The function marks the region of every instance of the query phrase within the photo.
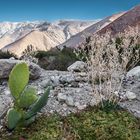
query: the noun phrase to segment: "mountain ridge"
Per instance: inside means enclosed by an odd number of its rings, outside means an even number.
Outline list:
[[[17,28],[16,29],[14,25],[10,27],[15,29],[16,30],[14,31],[7,31],[3,29],[4,34],[1,36],[0,41],[0,48],[4,51],[10,51],[20,56],[22,55],[23,50],[27,49],[28,44],[29,45],[33,45],[38,50],[42,50],[46,51],[52,48],[58,47],[56,48],[62,49],[64,45],[65,46],[68,47],[75,48],[85,43],[87,37],[98,34],[98,35],[102,35],[109,31],[112,34],[117,34],[122,32],[130,27],[134,27],[138,25],[140,28],[140,5],[139,5],[135,7],[129,10],[130,11],[123,12],[109,16],[102,20],[98,21],[86,21],[62,20],[56,21],[52,23],[46,22],[38,22],[34,23],[34,22],[30,23],[28,22],[23,23],[25,26],[20,25],[21,23],[14,23],[20,27],[21,28]],[[9,30],[10,26],[9,24],[8,28]],[[1,32],[0,30],[0,36],[1,34],[2,30]],[[0,22],[0,26],[1,28],[1,24]],[[7,22],[6,25],[8,24]]]
[[[21,41],[25,37],[26,39],[28,35],[31,35],[29,34],[33,32],[31,31],[37,31],[42,32],[42,34],[46,34],[44,37],[44,38],[47,37],[46,44],[48,39],[48,42],[52,42],[51,44],[49,43],[50,46],[48,47],[50,48],[54,47],[64,42],[69,38],[74,35],[86,28],[95,23],[97,21],[58,21],[58,23],[41,22],[41,25],[38,21],[37,24],[37,25],[33,23],[26,23],[29,24],[29,29],[28,26],[21,26],[21,28],[15,28],[15,30],[14,31],[10,31],[6,32],[5,33],[0,39],[0,49],[5,50],[3,51],[7,50],[11,51],[16,54],[18,55],[22,55],[20,54],[22,53],[18,54],[17,51],[19,49],[18,45],[16,48],[18,49],[14,50],[13,51],[14,46],[11,45],[15,45],[16,47],[16,43]],[[33,42],[33,44],[37,44],[35,39],[33,38],[31,39],[30,37],[31,42]],[[23,48],[19,48],[22,50],[27,48],[27,46],[23,46]],[[43,50],[44,50],[45,47],[41,48],[37,47],[38,49]],[[20,26],[19,23],[16,23],[16,24]],[[42,46],[42,44],[39,44],[37,45]],[[54,42],[51,41],[54,39]],[[23,44],[25,43],[21,43],[19,44]],[[37,36],[39,37],[38,34]],[[7,43],[6,41],[7,38]],[[4,44],[3,42],[4,39]],[[29,44],[30,46],[30,41]],[[42,36],[44,35],[40,35]],[[43,41],[45,41],[44,39]]]

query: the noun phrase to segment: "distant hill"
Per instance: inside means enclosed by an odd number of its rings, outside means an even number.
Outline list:
[[[47,50],[56,46],[64,42],[72,36],[80,32],[91,25],[95,23],[97,21],[75,21],[69,20],[71,21],[65,20],[60,20],[62,21],[57,21],[53,23],[43,22],[28,22],[14,23],[8,22],[0,23],[0,49],[4,50],[8,50],[18,55],[21,55],[23,51],[27,48],[28,45],[32,45],[36,48],[40,50]]]

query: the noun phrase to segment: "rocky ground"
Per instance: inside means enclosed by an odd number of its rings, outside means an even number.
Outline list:
[[[123,89],[123,91],[125,92],[121,93],[127,96],[129,100],[125,100],[119,104],[122,106],[122,107],[127,109],[137,117],[140,118],[140,66],[138,66],[134,68],[127,73],[126,78],[124,82]]]
[[[46,71],[42,69],[38,66],[34,64],[29,64],[31,73],[30,80],[30,85],[35,86],[38,90],[38,95],[42,94],[48,85],[51,85],[52,87],[48,102],[46,106],[42,110],[43,113],[48,114],[57,113],[63,116],[65,116],[71,113],[72,112],[77,112],[84,109],[88,106],[93,106],[97,104],[101,99],[101,98],[93,93],[91,85],[88,82],[87,73],[85,72],[86,64],[78,62],[68,68],[69,71]],[[118,103],[123,107],[127,109],[135,115],[135,116],[140,117],[140,68],[139,66],[134,69],[129,72],[128,71],[127,77],[124,82],[124,86],[123,91],[122,93],[124,98],[123,102]],[[0,85],[0,117],[1,121],[2,121],[5,114],[8,109],[12,104],[12,99],[8,88],[7,79],[10,72],[12,68],[15,64],[20,62],[21,61],[13,60],[0,60],[0,80],[1,78]]]

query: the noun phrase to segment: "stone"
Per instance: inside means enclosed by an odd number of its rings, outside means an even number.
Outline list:
[[[140,78],[140,66],[138,66],[134,68],[127,72],[126,77],[136,77]]]
[[[54,86],[58,86],[60,83],[59,78],[60,80],[60,76],[51,76],[51,78],[50,78],[53,85]]]
[[[114,91],[114,93],[118,98],[119,96],[119,92],[118,91]]]
[[[58,101],[62,102],[66,101],[67,97],[64,93],[59,93],[57,97],[58,99]]]
[[[132,100],[137,98],[135,97],[137,97],[135,93],[128,91],[127,91],[125,95],[127,99]]]
[[[98,105],[100,103],[101,99],[96,98],[92,98],[90,102],[90,106],[92,107]]]
[[[0,79],[8,79],[10,73],[13,67],[17,64],[23,62],[24,62],[26,61],[15,60],[11,59],[13,60],[9,59],[0,59]],[[26,62],[28,64],[29,66],[30,72],[30,79],[34,80],[40,77],[41,73],[41,68],[37,65],[33,63],[29,63],[29,64]],[[21,73],[22,75],[22,72]]]
[[[46,79],[42,81],[41,80],[40,85],[41,87],[46,88],[51,84],[51,80],[50,79]]]
[[[59,80],[61,82],[59,83],[65,84],[66,83],[70,83],[74,82],[74,76],[72,75],[64,75],[62,76],[61,76]]]
[[[10,96],[9,95],[5,95],[4,94],[0,95],[0,119],[4,119],[3,118],[8,110],[10,105],[12,102],[12,100]]]
[[[78,110],[82,110],[86,108],[88,106],[85,104],[81,105],[79,102],[75,102],[74,104],[75,108],[76,106]]]
[[[67,68],[68,71],[75,72],[82,72],[86,71],[87,67],[87,64],[85,62],[81,61],[77,61],[71,65]]]
[[[67,97],[66,100],[66,104],[69,106],[74,106],[74,101],[72,97]]]
[[[8,59],[12,60],[16,60],[15,59],[14,57],[12,57]]]
[[[77,110],[82,110],[86,108],[88,106],[86,105],[80,105],[76,107],[79,109]]]

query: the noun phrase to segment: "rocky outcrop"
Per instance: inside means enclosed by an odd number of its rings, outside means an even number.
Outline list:
[[[136,77],[140,78],[140,66],[138,66],[134,68],[128,72],[126,76],[129,77]]]
[[[8,78],[11,71],[14,66],[19,63],[23,62],[23,61],[8,59],[0,59],[0,79],[7,79]],[[30,79],[36,79],[40,77],[41,73],[41,68],[37,65],[33,63],[29,63],[28,66],[29,64],[30,74]],[[21,73],[22,75],[22,70]]]
[[[128,100],[124,100],[123,102],[120,102],[120,104],[121,106],[129,111],[137,117],[139,117],[140,119],[140,76],[139,78],[140,74],[139,76],[140,72],[140,66],[138,66],[129,71],[128,72],[126,75],[126,79],[124,80],[123,87],[123,93],[124,97]]]
[[[87,71],[87,64],[85,62],[81,61],[77,61],[66,69],[69,71],[74,72],[83,72]]]

